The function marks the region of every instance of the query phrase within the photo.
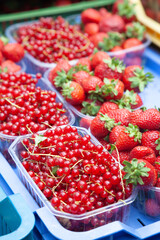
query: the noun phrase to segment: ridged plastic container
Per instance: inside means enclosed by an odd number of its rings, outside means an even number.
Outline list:
[[[119,58],[121,60],[123,60],[126,65],[126,66],[135,65],[142,65],[144,60],[144,53],[145,49],[149,46],[151,42],[149,37],[147,36],[145,41],[140,45],[135,47],[132,47],[128,49],[120,50],[122,51],[112,52],[107,52],[109,56]],[[75,14],[65,18],[71,25],[76,25],[81,23],[81,16],[79,14]]]
[[[0,151],[6,158],[10,157],[8,155],[8,149],[10,145],[10,144],[18,137],[14,136],[7,135],[0,133]],[[68,108],[67,104],[63,101],[64,109],[65,107],[66,111],[65,115],[68,117],[69,121],[69,125],[73,125],[75,121],[75,118],[73,114],[69,108]],[[40,89],[49,90],[55,91],[54,90],[51,86],[47,85],[44,78],[40,78],[42,79],[39,79],[37,85],[35,86],[42,88]],[[58,93],[57,95],[56,100],[58,102],[62,102],[62,100]],[[34,74],[33,77],[35,77]]]
[[[69,103],[67,103],[69,108],[74,114],[76,121],[75,120],[75,125],[78,126],[83,127],[87,129],[90,127],[91,122],[94,118],[94,116],[92,116],[86,115],[77,110],[74,106]],[[46,81],[46,83],[50,86],[52,86],[55,92],[60,95],[64,102],[65,100],[64,98],[52,84],[49,80],[48,75],[49,77],[49,73],[51,69],[49,69],[44,73],[44,77]]]
[[[135,200],[137,193],[138,192],[134,189],[131,196],[127,199],[123,201],[120,201],[114,204],[110,205],[79,215],[62,212],[57,210],[53,208],[51,204],[46,198],[29,175],[21,163],[22,159],[20,153],[24,148],[21,142],[26,137],[18,137],[12,144],[9,149],[9,152],[12,158],[16,165],[18,174],[21,180],[25,185],[40,207],[45,206],[49,209],[52,214],[56,216],[61,225],[65,228],[72,231],[78,227],[80,227],[79,231],[85,231],[89,230],[88,227],[91,229],[98,227],[97,224],[93,225],[93,219],[97,218],[102,220],[106,222],[102,225],[118,220],[124,222],[127,220],[129,214],[130,208],[131,203]],[[78,132],[81,136],[85,136],[87,134],[91,135],[91,140],[94,145],[100,145],[96,138],[93,137],[87,130],[83,128],[77,127]]]
[[[39,73],[43,74],[48,68],[52,68],[56,66],[56,63],[47,63],[40,61],[35,58],[30,54],[27,51],[24,58],[25,62],[25,63],[27,67],[27,72],[34,74]],[[16,32],[20,27],[32,24],[33,23],[38,22],[36,21],[27,21],[29,22],[25,22],[14,24],[10,26],[6,29],[5,34],[11,43],[12,42],[16,42],[15,38],[14,37],[16,33]],[[71,65],[75,64],[77,60],[75,59],[76,60],[69,61]]]
[[[0,240],[29,240],[34,240],[33,234],[33,230],[35,223],[35,219],[33,214],[29,208],[28,208],[23,199],[19,194],[15,194],[7,197],[1,187],[0,188]]]

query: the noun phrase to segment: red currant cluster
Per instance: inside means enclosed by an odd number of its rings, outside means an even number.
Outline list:
[[[18,29],[17,33],[18,37],[18,42],[22,44],[27,51],[34,57],[39,60],[43,62],[50,63],[56,62],[63,58],[70,60],[77,59],[91,55],[95,46],[90,42],[90,41],[86,34],[81,33],[77,26],[73,26],[68,24],[63,18],[59,16],[55,21],[52,17],[44,18],[40,18],[39,21],[28,26],[28,25],[22,27]]]
[[[27,134],[31,132],[35,133],[35,132],[39,131],[44,130],[50,126],[57,126],[61,125],[68,124],[69,121],[67,116],[65,115],[66,109],[63,108],[63,104],[60,102],[56,102],[56,93],[51,91],[42,90],[40,87],[36,87],[36,84],[41,76],[40,74],[37,74],[35,79],[30,74],[22,73],[18,76],[14,74],[10,73],[1,73],[0,76],[0,132],[4,134],[14,136]]]
[[[64,212],[72,214],[81,214],[124,200],[130,196],[132,192],[132,187],[131,183],[126,186],[123,180],[123,174],[118,163],[116,163],[112,157],[107,151],[103,151],[103,147],[100,145],[95,145],[93,144],[89,135],[81,136],[76,127],[67,126],[63,128],[57,127],[54,129],[50,129],[45,132],[44,135],[34,135],[29,139],[24,139],[23,144],[26,149],[21,151],[20,155],[23,160],[22,164],[39,188],[50,202],[55,209]],[[88,224],[88,228],[92,228],[96,221],[96,225],[100,226],[106,223],[105,217],[102,213],[98,218],[94,217],[94,222],[86,220],[85,224]],[[73,230],[77,230],[75,224],[71,224],[69,228]],[[110,221],[113,214],[110,213]],[[80,229],[79,223],[77,227],[79,231]]]

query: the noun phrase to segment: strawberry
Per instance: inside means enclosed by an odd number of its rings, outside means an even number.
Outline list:
[[[4,61],[1,65],[1,68],[3,72],[6,68],[8,73],[9,72],[15,73],[20,71],[21,69],[21,67],[14,62],[10,60],[8,60]]]
[[[115,123],[114,119],[109,118],[105,113],[105,115],[101,114],[99,115],[97,115],[92,121],[90,127],[91,132],[95,137],[102,138],[106,136],[109,132],[115,125]]]
[[[96,89],[96,87],[102,88],[101,87],[103,83],[101,79],[95,76],[89,76],[88,78],[84,78],[82,81],[82,85],[84,89],[85,92],[88,93],[91,91],[95,91]]]
[[[92,69],[95,69],[97,65],[98,65],[103,62],[103,59],[110,59],[110,57],[106,52],[102,51],[100,51],[96,52],[92,57],[91,62]]]
[[[83,24],[90,23],[99,23],[101,19],[101,17],[100,13],[96,10],[92,8],[89,8],[85,10],[81,13],[81,20]]]
[[[124,127],[122,125],[118,125],[114,127],[111,131],[109,135],[109,141],[111,144],[115,144],[116,141],[120,134],[124,131]]]
[[[56,67],[55,67],[52,69],[51,70],[49,73],[49,77],[48,77],[50,81],[51,81],[53,85],[55,85],[54,80],[58,75],[58,71],[59,73],[62,69],[66,72],[68,72],[71,68],[72,67],[69,63],[68,60],[63,60],[65,59],[61,60],[57,63]]]
[[[156,156],[154,150],[152,148],[144,146],[136,146],[136,147],[132,149],[129,155],[129,160],[132,160],[134,158],[147,160],[149,163],[153,165],[156,160]]]
[[[120,32],[120,33],[124,31],[125,25],[124,21],[121,16],[114,14],[107,18],[102,18],[99,24],[100,33],[101,32],[107,32],[105,33],[112,32]]]
[[[4,36],[1,36],[0,39],[0,51],[2,51],[2,49],[4,46],[5,45],[9,42],[8,38]]]
[[[123,95],[121,99],[115,101],[115,103],[117,103],[120,109],[121,108],[125,108],[131,110],[129,109],[134,109],[142,106],[143,103],[141,97],[136,93],[132,90],[132,91],[127,90]]]
[[[99,32],[99,33],[93,35],[89,37],[90,41],[94,44],[95,47],[98,47],[99,42],[102,42],[104,38],[107,38],[108,37],[107,33],[103,32]]]
[[[120,46],[124,40],[124,36],[121,33],[117,32],[108,32],[108,38],[104,38],[102,42],[100,42],[98,46],[100,46],[98,47],[104,51],[109,51],[115,47],[116,46]]]
[[[91,77],[90,76],[90,74],[88,72],[84,71],[79,71],[73,74],[73,80],[81,85],[82,85],[83,78],[84,79]]]
[[[82,102],[82,104],[83,108],[81,108],[81,112],[84,114],[86,114],[92,116],[96,116],[100,109],[100,105],[101,103],[97,101],[93,101],[89,99],[87,100]]]
[[[142,159],[138,159],[138,161],[135,157],[131,162],[124,161],[123,163],[125,166],[123,169],[126,174],[124,176],[125,181],[126,179],[126,183],[131,183],[135,185],[152,186],[153,186],[156,184],[157,180],[157,172],[153,165],[152,165],[147,161]]]
[[[105,78],[112,79],[116,79],[121,80],[123,75],[123,70],[124,72],[125,67],[121,61],[117,59],[113,58],[111,59],[104,59],[102,64],[101,62],[95,69],[95,76],[96,76],[102,79],[103,80]]]
[[[122,47],[120,46],[117,46],[113,47],[110,51],[110,52],[114,52],[116,54],[114,54],[116,58],[118,58],[120,60],[124,60],[125,56],[125,54]]]
[[[128,38],[130,39],[126,39],[123,43],[123,45],[122,45],[124,49],[126,49],[138,46],[142,44],[142,43],[139,39],[135,38]]]
[[[134,7],[135,5],[131,3],[127,0],[119,0],[115,2],[112,9],[113,13],[118,13],[123,19],[126,23],[131,22],[134,20],[135,20],[135,12]]]
[[[91,71],[91,62],[89,58],[81,58],[77,61],[76,65],[80,65],[79,64],[83,66],[86,66],[89,71]],[[84,70],[84,69],[83,68],[83,70]]]
[[[160,215],[160,207],[156,200],[154,199],[147,199],[145,203],[145,210],[146,214],[152,217],[156,217]]]
[[[124,85],[122,81],[113,79],[112,80],[110,79],[104,78],[104,84],[101,88],[101,91],[103,96],[107,101],[113,99],[115,100],[120,99],[122,98],[124,91]]]
[[[109,11],[108,12],[106,8],[101,8],[100,7],[99,12],[102,18],[107,18],[111,16],[112,15]]]
[[[4,46],[4,42],[0,39],[0,50],[1,52]]]
[[[68,102],[74,105],[76,105],[80,104],[84,101],[85,97],[85,95],[84,91],[82,87],[79,83],[73,81],[69,81],[69,82],[63,84],[62,93],[62,94]]]
[[[157,157],[154,163],[154,166],[158,172],[159,175],[160,173],[160,156],[157,156]],[[159,180],[156,184],[157,187],[160,187],[160,177]],[[160,199],[160,198],[159,197],[159,199]]]
[[[98,113],[106,114],[107,113],[110,111],[118,109],[118,105],[116,103],[110,102],[104,102],[101,106],[99,112]]]
[[[99,25],[96,23],[87,23],[84,27],[84,32],[88,34],[90,36],[91,36],[99,32]]]
[[[3,60],[3,56],[1,50],[0,52],[0,64],[1,64]]]
[[[141,91],[142,92],[147,84],[149,83],[147,82],[152,82],[153,80],[153,76],[150,72],[144,73],[144,71],[141,66],[133,65],[125,68],[123,76],[123,81],[125,85],[125,89],[137,91]]]
[[[79,126],[87,129],[90,127],[92,120],[93,119],[89,118],[85,117],[87,118],[81,118],[79,122]]]
[[[116,148],[115,150],[113,150],[111,154],[117,161],[120,160],[120,162],[123,166],[123,161],[129,161],[129,155],[130,151],[122,151],[117,153],[117,152]]]
[[[143,111],[142,109],[136,109],[138,110],[133,110],[135,111],[131,112],[130,121],[131,124],[136,125],[138,126],[139,118]]]
[[[136,38],[140,40],[141,42],[144,38],[146,29],[145,26],[138,22],[133,22],[126,25],[126,36],[129,38]]]
[[[149,130],[151,131],[147,131],[142,134],[142,138],[141,143],[142,146],[146,146],[152,148],[155,152],[156,155],[159,155],[159,151],[160,149],[159,145],[160,141],[160,132],[156,130]]]
[[[117,109],[110,111],[106,114],[111,118],[114,119],[115,123],[119,123],[120,121],[121,125],[128,126],[130,122],[130,116],[131,112],[129,110],[125,109]]]
[[[24,56],[24,48],[18,43],[10,43],[6,44],[2,49],[2,52],[5,58],[13,61],[14,62],[19,62]]]
[[[133,125],[129,123],[128,126],[129,127],[124,126],[120,126],[122,127],[120,132],[116,139],[115,144],[117,148],[119,151],[123,151],[130,150],[136,146],[141,142],[141,138],[142,136],[141,132],[140,132],[138,127]],[[113,129],[113,133],[115,131],[114,127]]]
[[[141,113],[141,115],[139,117],[138,126],[142,129],[155,130],[159,130],[160,128],[160,113],[157,109],[151,108],[152,109],[148,109]]]

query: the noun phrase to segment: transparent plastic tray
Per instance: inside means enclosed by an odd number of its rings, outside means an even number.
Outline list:
[[[66,228],[68,229],[68,225],[77,224],[75,225],[80,224],[83,229],[82,231],[86,231],[85,227],[87,222],[93,220],[91,219],[97,218],[105,220],[105,224],[118,220],[124,222],[126,221],[129,215],[130,207],[131,203],[135,200],[137,193],[136,189],[134,189],[131,196],[127,199],[123,201],[120,201],[111,205],[106,206],[86,213],[80,215],[67,213],[59,211],[53,208],[51,204],[46,198],[37,186],[36,184],[31,178],[21,163],[22,159],[20,155],[21,150],[23,150],[24,146],[22,145],[22,141],[25,137],[21,136],[23,137],[18,137],[12,144],[9,149],[9,152],[17,168],[17,171],[21,180],[25,185],[40,207],[45,206],[49,209],[51,213],[55,215],[60,223]],[[76,127],[78,131],[78,133],[82,136],[88,134],[91,136],[91,140],[94,145],[100,145],[96,138],[93,137],[86,129],[78,127]],[[96,226],[92,226],[92,228],[100,227],[95,225]],[[68,222],[67,226],[66,227],[66,222]],[[27,137],[29,138],[31,135]],[[64,225],[62,224],[65,223]]]
[[[35,74],[38,73],[38,72],[43,74],[48,68],[52,68],[55,67],[56,63],[47,63],[40,61],[35,58],[30,54],[27,52],[26,51],[24,59],[27,67],[27,72]],[[16,32],[20,27],[32,24],[33,23],[38,22],[36,21],[26,21],[28,22],[17,23],[10,26],[6,29],[5,34],[11,43],[12,42],[16,42],[14,36],[16,33]],[[76,63],[78,60],[74,59],[76,60],[69,61],[71,65]]]
[[[145,50],[151,43],[151,41],[149,37],[147,36],[145,41],[140,45],[135,47],[132,47],[128,49],[120,50],[122,51],[112,52],[107,52],[111,57],[115,57],[121,59],[119,60],[123,60],[126,65],[126,66],[133,65],[140,65],[142,64]],[[71,25],[76,25],[81,23],[81,16],[79,14],[75,14],[65,18]]]
[[[8,149],[10,145],[10,144],[18,137],[14,136],[7,135],[0,133],[0,151],[7,159],[8,157]],[[73,125],[75,121],[75,118],[73,114],[69,108],[68,108],[67,104],[63,101],[64,109],[65,107],[66,111],[65,115],[68,117],[69,121],[69,125]],[[39,79],[37,84],[36,85],[36,86],[42,88],[40,89],[49,90],[55,91],[54,90],[51,86],[47,85],[44,78],[40,78],[42,79]],[[58,102],[62,102],[62,100],[58,93],[57,95],[56,100]],[[34,74],[33,77],[35,77]]]
[[[75,124],[78,126],[83,127],[87,129],[90,127],[91,121],[95,118],[92,116],[86,115],[77,110],[74,106],[68,103],[67,103],[69,108],[71,109],[75,116],[76,120]],[[66,100],[63,97],[58,91],[51,83],[49,80],[48,76],[51,69],[49,69],[44,73],[44,77],[46,80],[47,84],[53,87],[55,92],[61,96],[61,100],[62,98],[64,102]]]

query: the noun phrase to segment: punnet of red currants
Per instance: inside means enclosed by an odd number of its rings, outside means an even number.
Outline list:
[[[16,33],[16,39],[24,48],[28,53],[41,62],[50,63],[56,62],[63,58],[70,60],[77,59],[91,55],[93,51],[94,47],[93,43],[88,39],[87,34],[81,33],[80,27],[71,25],[63,18],[60,16],[55,19],[51,17],[41,18],[37,21],[20,27]]]
[[[43,134],[32,134],[31,137],[20,139],[21,147],[19,151],[18,156],[24,167],[41,192],[40,193],[48,199],[49,206],[53,207],[53,212],[57,217],[61,224],[66,228],[73,231],[86,231],[113,221],[118,220],[122,221],[127,214],[128,208],[126,200],[132,195],[132,184],[127,185],[123,179],[124,174],[122,170],[119,162],[115,162],[115,159],[98,143],[93,141],[90,135],[83,133],[84,129],[66,125],[68,126],[58,127],[46,130]]]
[[[0,76],[0,134],[3,134],[11,136],[25,135],[31,133],[33,133],[44,130],[53,126],[65,125],[69,123],[68,116],[65,114],[66,110],[61,102],[57,102],[56,97],[56,93],[52,91],[48,90],[43,90],[39,87],[36,87],[36,84],[41,77],[40,73],[35,76],[25,73],[21,73],[17,75],[13,73],[1,73]]]

